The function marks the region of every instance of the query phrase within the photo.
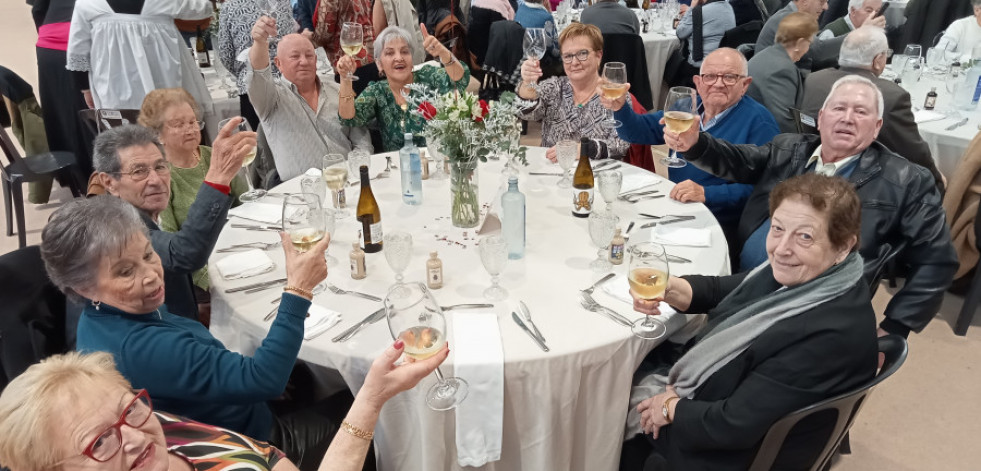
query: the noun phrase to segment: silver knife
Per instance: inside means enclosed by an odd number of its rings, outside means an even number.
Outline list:
[[[546,344],[529,329],[520,318],[513,310],[512,312],[512,317],[515,323],[531,337],[545,353],[550,351]]]
[[[333,342],[343,342],[353,337],[358,332],[365,327],[376,322],[377,322],[386,316],[386,308],[380,308],[362,320],[355,324],[332,339]]]
[[[964,118],[960,121],[959,121],[952,125],[947,127],[946,130],[950,131],[955,129],[967,123],[968,122],[968,118]]]
[[[262,288],[275,285],[280,283],[284,283],[288,280],[285,277],[280,279],[272,280],[261,282],[255,283],[234,288],[230,288],[223,291],[226,293],[233,293],[238,292],[245,291],[257,288]]]
[[[557,172],[529,172],[529,175],[538,176],[561,176],[564,174]]]
[[[545,338],[531,318],[530,311],[526,305],[523,301],[519,301],[519,308],[522,312],[524,318],[534,331],[538,338],[544,342]]]
[[[685,217],[678,217],[677,219],[673,219],[666,221],[660,221],[660,225],[671,224],[686,221],[690,221],[695,219],[695,216],[689,216]]]
[[[674,263],[691,263],[691,260],[679,256],[668,254],[667,253],[667,258],[669,262]]]
[[[233,228],[238,228],[250,230],[267,231],[273,231],[278,232],[283,231],[281,227],[272,226],[264,225],[254,225],[246,224],[232,223],[231,226]]]

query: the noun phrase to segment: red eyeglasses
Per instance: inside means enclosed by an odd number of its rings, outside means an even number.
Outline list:
[[[120,428],[124,425],[134,428],[142,427],[151,416],[153,411],[151,400],[146,390],[142,389],[137,392],[136,397],[127,405],[117,421],[106,429],[87,446],[82,454],[100,462],[105,462],[113,458],[121,450],[122,441]]]

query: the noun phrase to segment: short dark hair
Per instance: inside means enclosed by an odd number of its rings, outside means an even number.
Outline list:
[[[857,240],[851,251],[857,251],[860,245],[861,229],[861,202],[852,184],[840,177],[830,177],[810,172],[786,180],[780,183],[771,191],[769,201],[769,212],[771,219],[774,212],[786,198],[797,196],[808,203],[816,210],[824,214],[827,219],[828,238],[836,249],[844,248],[853,235]]]
[[[157,138],[157,133],[149,128],[137,125],[125,125],[110,129],[98,135],[94,143],[93,164],[95,171],[117,176],[122,171],[119,151],[125,148],[149,145],[157,146],[163,156],[164,150]]]

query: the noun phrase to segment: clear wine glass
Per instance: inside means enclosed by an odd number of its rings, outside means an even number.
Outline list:
[[[623,176],[621,171],[617,170],[599,171],[596,176],[598,181],[599,191],[603,199],[607,204],[606,210],[612,213],[613,203],[619,195],[622,186]]]
[[[278,13],[280,6],[280,0],[260,0],[259,4],[260,6],[262,15],[272,18],[276,21],[277,34],[269,37],[268,42],[272,44],[276,43],[279,39],[278,33],[279,27],[279,21],[280,21]]]
[[[440,141],[434,137],[427,137],[427,148],[431,159],[435,165],[435,170],[430,175],[430,180],[444,180],[448,178],[448,176],[444,170],[445,155],[440,150]]]
[[[588,231],[591,239],[598,249],[598,258],[590,263],[590,268],[596,271],[607,271],[612,268],[612,264],[608,258],[608,248],[614,236],[618,219],[612,212],[594,211],[589,215],[588,222]]]
[[[256,189],[249,177],[249,165],[254,162],[256,155],[256,149],[254,146],[251,151],[244,158],[242,166],[243,170],[249,190],[239,196],[239,200],[244,203],[256,201],[266,195],[267,191],[263,189]],[[241,132],[253,131],[247,120],[242,120],[231,132],[231,136]],[[226,119],[219,122],[218,129],[222,129],[228,123],[233,120],[239,118],[235,117]]]
[[[961,89],[966,83],[966,73],[959,67],[951,66],[947,74],[945,80],[945,87],[950,95],[951,99],[948,105],[946,116],[950,118],[957,119],[962,118],[956,107],[956,99]]]
[[[399,289],[404,285],[403,278],[403,273],[407,267],[411,258],[411,254],[413,245],[413,240],[411,234],[403,231],[391,231],[384,234],[384,252],[386,260],[395,273],[395,278],[396,282],[392,290]]]
[[[495,301],[506,299],[508,295],[508,291],[499,285],[499,277],[505,267],[508,257],[506,242],[503,236],[499,235],[491,235],[482,238],[479,242],[478,249],[482,263],[487,272],[491,275],[492,285],[485,290],[483,294],[488,300]]]
[[[695,89],[687,87],[672,87],[669,91],[665,102],[663,118],[668,129],[677,133],[684,133],[694,124],[697,113],[697,102]],[[669,149],[669,157],[661,159],[661,163],[672,168],[680,168],[688,165],[684,159],[678,158],[677,153],[674,149]]]
[[[307,193],[289,194],[284,197],[282,223],[283,231],[287,233],[290,238],[295,249],[299,252],[305,252],[309,250],[325,236],[326,232],[325,216],[320,197],[314,194]]]
[[[531,60],[540,61],[543,57],[547,49],[546,40],[546,34],[544,28],[526,28],[523,40],[523,51],[526,59]],[[541,88],[535,82],[532,87],[537,93]]]
[[[907,84],[910,86],[919,81],[923,70],[923,58],[916,56],[909,56],[906,61],[901,78],[902,82]]]
[[[603,80],[600,87],[605,99],[616,100],[624,96],[627,91],[627,76],[625,63],[619,62],[609,62],[605,64],[603,72]],[[605,127],[613,129],[621,127],[622,123],[614,119],[612,110],[607,110],[607,119],[602,123]]]
[[[925,56],[927,65],[931,74],[937,76],[943,76],[947,70],[947,65],[944,59],[944,50],[934,47],[928,49]]]
[[[360,171],[360,167],[364,166],[368,167],[370,172],[370,160],[371,155],[368,151],[361,149],[355,149],[348,153],[348,160],[349,176],[351,175],[358,176]]]
[[[341,47],[345,54],[354,58],[360,53],[363,48],[363,27],[361,24],[352,22],[345,22],[342,27],[340,38]],[[348,73],[346,78],[355,81],[360,79],[352,73]]]
[[[443,311],[430,292],[422,283],[413,282],[389,291],[384,301],[389,329],[394,339],[401,339],[404,343],[404,353],[417,360],[424,360],[439,352],[446,343],[447,327]],[[445,378],[438,367],[435,371],[437,382],[426,394],[426,402],[431,409],[440,411],[453,409],[465,400],[469,391],[469,384],[461,378],[451,377]]]
[[[332,195],[332,205],[335,210],[335,216],[339,219],[347,218],[351,216],[351,212],[345,208],[344,199],[342,196],[344,189],[347,184],[348,172],[348,164],[344,154],[328,154],[323,157],[322,173],[323,178],[327,186],[331,191]]]
[[[558,188],[572,188],[572,181],[570,172],[574,166],[579,152],[579,143],[571,140],[562,140],[556,144],[556,152],[558,163],[563,172],[563,177],[558,183]]]
[[[333,238],[336,228],[336,212],[330,208],[324,207],[323,209],[324,213],[325,229],[328,235]],[[328,267],[336,266],[339,264],[339,260],[329,254],[330,245],[329,243],[324,253],[326,262]]]
[[[631,246],[628,252],[630,257],[628,281],[632,291],[639,297],[646,300],[651,300],[664,297],[669,277],[669,269],[666,252],[663,246],[650,242],[644,242]],[[648,339],[657,339],[666,334],[666,327],[662,322],[650,315],[633,323],[632,330],[637,337]]]

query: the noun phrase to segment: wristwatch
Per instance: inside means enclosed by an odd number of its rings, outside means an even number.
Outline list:
[[[673,422],[672,421],[669,415],[669,405],[672,400],[678,400],[681,398],[677,397],[671,397],[665,400],[662,404],[662,413],[665,420],[669,423]]]

